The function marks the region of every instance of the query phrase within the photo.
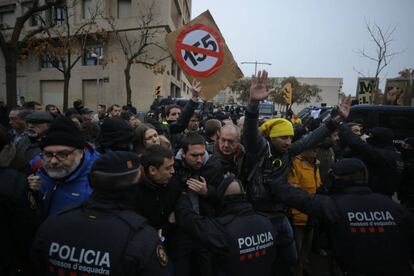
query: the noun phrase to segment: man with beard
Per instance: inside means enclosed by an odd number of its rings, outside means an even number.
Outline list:
[[[40,207],[40,218],[43,219],[52,214],[54,214],[69,206],[83,202],[92,193],[92,189],[89,184],[88,176],[93,163],[100,154],[86,144],[81,131],[73,122],[64,117],[58,117],[51,125],[48,133],[43,140],[40,146],[42,152],[31,161],[32,170],[36,172],[28,177],[29,187],[38,193],[38,199]]]

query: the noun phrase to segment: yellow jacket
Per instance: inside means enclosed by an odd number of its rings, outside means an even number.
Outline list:
[[[292,164],[291,168],[288,175],[288,183],[304,190],[307,192],[312,194],[316,193],[317,188],[321,185],[321,181],[318,164],[318,160],[314,165],[305,160],[299,155],[294,158]],[[295,209],[292,209],[293,221],[293,225],[306,225],[308,220],[308,216]]]

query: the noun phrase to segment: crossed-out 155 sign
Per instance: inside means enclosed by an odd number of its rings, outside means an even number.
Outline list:
[[[203,24],[195,24],[183,30],[178,36],[176,42],[176,58],[182,69],[193,76],[200,77],[207,77],[217,71],[222,63],[225,49],[223,40],[219,34],[215,30],[208,26]]]

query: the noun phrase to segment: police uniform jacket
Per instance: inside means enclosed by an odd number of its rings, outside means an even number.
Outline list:
[[[80,205],[51,216],[42,224],[37,234],[31,253],[32,258],[37,275],[117,275],[121,276],[134,275],[166,275],[166,268],[168,260],[155,229],[147,225],[146,220],[131,210],[126,209],[116,202],[103,198],[97,194],[93,194],[89,200]]]
[[[341,193],[332,196],[338,208],[342,218],[338,223],[329,225],[329,235],[332,243],[334,254],[339,264],[344,271],[351,273],[362,273],[362,275],[413,275],[410,264],[414,247],[413,239],[414,235],[414,227],[412,215],[407,210],[384,195],[374,193],[367,187],[348,187]]]
[[[251,275],[272,275],[271,271],[272,265],[275,259],[275,248],[277,240],[276,233],[269,219],[264,216],[257,214],[249,203],[243,198],[237,197],[229,201],[223,205],[220,212],[216,218],[206,217],[201,216],[192,211],[191,203],[186,194],[180,198],[177,206],[176,215],[178,224],[210,250],[214,255],[213,262],[218,275],[242,275],[246,276]]]
[[[347,127],[341,125],[339,135],[342,143],[351,148],[352,152],[351,153],[352,156],[362,160],[366,164],[369,174],[369,185],[374,192],[382,193],[387,195],[392,196],[397,189],[400,182],[403,169],[403,162],[400,153],[392,146],[381,148],[373,146],[362,140]]]
[[[0,166],[0,219],[2,222],[0,229],[0,275],[15,275],[17,268],[22,268],[20,265],[28,263],[30,246],[36,230],[35,214],[30,205],[28,198],[30,194],[26,178],[24,174],[12,169]],[[33,198],[32,203],[35,202]]]

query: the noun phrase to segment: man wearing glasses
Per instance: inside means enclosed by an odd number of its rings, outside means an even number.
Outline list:
[[[72,205],[83,202],[92,192],[88,178],[92,164],[98,158],[99,154],[94,150],[86,145],[82,132],[75,124],[65,117],[59,117],[53,121],[48,132],[41,145],[42,152],[31,161],[32,169],[34,173],[28,177],[29,188],[37,194],[36,198],[39,205],[41,220]]]

